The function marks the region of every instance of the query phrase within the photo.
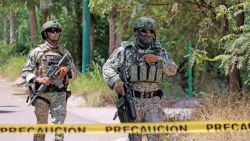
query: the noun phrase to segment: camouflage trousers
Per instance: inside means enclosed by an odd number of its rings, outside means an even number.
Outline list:
[[[37,98],[35,101],[35,113],[37,121],[37,124],[47,124],[48,122],[48,118],[49,112],[50,110],[52,121],[52,123],[57,124],[63,124],[66,116],[66,92],[55,92],[51,93],[45,93],[41,94],[40,98]],[[44,141],[45,139],[45,134],[38,134],[34,135],[33,141]],[[55,134],[55,141],[63,141],[64,139],[64,135],[62,134]]]
[[[161,105],[161,101],[160,97],[156,96],[157,97],[147,98],[135,98],[133,99],[136,107],[136,111],[137,117],[135,122],[163,122],[166,118],[166,114],[165,114]],[[146,136],[148,140],[149,141],[163,141],[164,139],[164,134],[147,134]],[[141,141],[142,139],[142,135],[140,134],[132,134],[130,140],[131,141]]]

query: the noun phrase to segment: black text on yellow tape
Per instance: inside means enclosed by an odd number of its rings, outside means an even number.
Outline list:
[[[31,133],[38,134],[55,133],[85,133],[86,129],[84,125],[55,125],[45,124],[42,124],[38,125],[11,125],[3,126],[5,125],[0,125],[0,133]]]
[[[58,125],[50,124],[28,125],[0,125],[0,134],[11,133],[30,133],[37,134],[56,133],[60,134],[65,133],[84,133],[88,134],[107,133],[124,133],[147,134],[153,134],[176,133],[190,133],[213,132],[225,132],[246,131],[250,131],[250,121],[218,121],[214,122],[210,121],[202,121],[192,122],[166,122],[160,123],[162,122],[146,123],[133,123],[111,124],[62,124]]]

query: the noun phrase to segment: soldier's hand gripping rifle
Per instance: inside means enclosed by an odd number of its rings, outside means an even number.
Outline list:
[[[51,80],[55,86],[56,86],[60,89],[64,87],[64,84],[57,78],[57,74],[56,74],[58,70],[59,70],[61,66],[67,58],[67,54],[65,53],[58,63],[58,64],[50,66],[48,71],[46,75]],[[37,89],[34,93],[33,91],[32,94],[33,96],[30,97],[30,101],[28,105],[29,107],[37,97],[39,95],[44,92],[47,87],[47,85],[43,84],[41,84],[38,89],[38,91]]]
[[[135,120],[136,118],[136,112],[134,103],[132,99],[134,97],[134,93],[133,86],[132,84],[128,82],[127,77],[125,71],[125,69],[123,69],[122,73],[124,82],[125,90],[125,95],[119,98],[119,99],[117,103],[117,111],[115,115],[114,120],[115,120],[117,116],[117,114],[121,122],[130,122]]]

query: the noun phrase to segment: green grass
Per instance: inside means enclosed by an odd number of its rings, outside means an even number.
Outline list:
[[[3,77],[6,77],[12,80],[14,80],[18,77],[19,77],[24,64],[26,60],[26,57],[24,56],[13,56],[11,57],[7,57],[9,58],[5,60],[3,64],[1,64],[0,72]]]
[[[114,92],[110,89],[104,81],[104,79],[99,75],[98,75],[95,77],[89,76],[91,75],[89,74],[94,72],[89,72],[86,76],[82,76],[82,74],[80,73],[78,73],[78,77],[74,81],[70,81],[69,87],[69,91],[70,89],[74,95],[82,96],[85,98],[87,106],[96,107],[111,105],[113,105],[115,102],[115,96]]]
[[[10,57],[11,59],[11,55],[15,55],[16,54],[12,54],[13,47],[7,46],[5,47],[0,47],[0,68]]]
[[[70,81],[69,89],[74,93],[82,96],[86,99],[86,103],[87,105],[93,107],[91,106],[98,107],[103,106],[114,105],[116,96],[115,95],[115,94],[108,86],[104,80],[102,75],[100,67],[96,64],[93,64],[93,66],[91,70],[84,76],[81,75],[81,73],[78,73],[78,76],[76,80],[71,82]]]

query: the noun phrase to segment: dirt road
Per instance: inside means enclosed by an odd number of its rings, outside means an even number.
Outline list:
[[[34,112],[34,106],[27,106],[27,103],[25,103],[26,97],[27,95],[23,89],[13,86],[13,82],[6,81],[5,79],[0,78],[0,124],[35,124],[36,122]],[[69,100],[68,107],[67,106],[68,111],[65,123],[68,124],[75,124],[80,123],[78,124],[93,123],[118,123],[118,120],[113,121],[112,119],[116,109],[114,107],[106,108],[93,108],[79,107],[79,100],[75,100],[78,98],[72,98],[73,100]],[[103,134],[65,134],[65,141],[84,141],[82,140],[91,141],[116,141],[127,136],[124,134],[113,134],[109,135]],[[0,141],[32,141],[33,135],[31,134],[0,134]],[[46,141],[53,141],[54,137],[54,134],[46,134]]]

